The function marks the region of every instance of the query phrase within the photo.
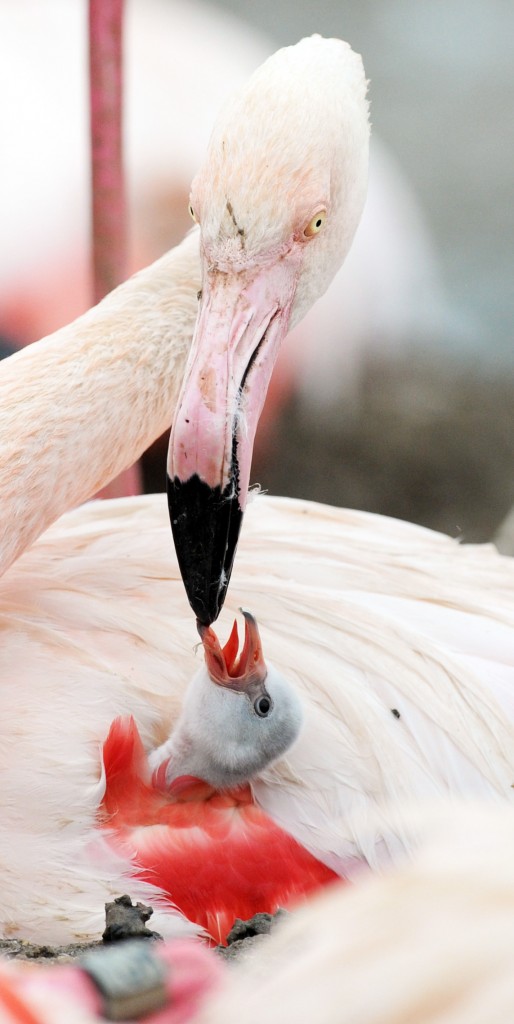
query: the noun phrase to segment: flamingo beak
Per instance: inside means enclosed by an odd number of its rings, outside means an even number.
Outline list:
[[[253,445],[257,425],[280,344],[287,331],[299,272],[299,257],[291,250],[280,261],[237,273],[211,270],[205,274],[197,323],[170,439],[168,458],[168,499],[171,523],[178,561],[189,602],[199,622],[207,626],[216,620],[222,608],[230,578],[248,492]]]

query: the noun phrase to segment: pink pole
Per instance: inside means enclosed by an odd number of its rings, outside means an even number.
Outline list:
[[[89,0],[89,45],[92,217],[93,296],[95,304],[127,277],[126,215],[125,186],[123,168],[122,117],[123,84],[122,65],[124,0]],[[115,497],[139,493],[141,489],[139,471],[137,465],[127,469],[101,491],[99,497]]]
[[[89,41],[92,185],[93,274],[95,304],[126,277],[126,211],[122,151],[122,37],[124,0],[89,0]]]

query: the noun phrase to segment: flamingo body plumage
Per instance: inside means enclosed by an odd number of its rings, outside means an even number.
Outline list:
[[[410,861],[383,875],[362,879],[357,886],[334,887],[277,927],[275,934],[229,976],[220,995],[214,995],[199,1012],[198,1024],[238,1024],[243,1009],[247,1024],[258,1024],[264,1018],[274,1024],[289,1021],[305,1024],[399,1024],[501,1024],[512,1019],[514,1007],[514,819],[512,808],[451,800],[432,807],[403,808],[404,821],[417,837],[417,848]]]
[[[137,873],[157,886],[186,917],[202,928],[218,943],[223,943],[236,918],[246,920],[259,912],[274,913],[280,907],[288,908],[338,876],[313,857],[256,805],[249,785],[219,792],[200,779],[185,777],[165,789],[157,786],[148,765],[148,759],[133,719],[118,719],[112,725],[103,748],[106,787],[100,809],[100,819],[108,830],[112,844],[125,856],[129,856]]]
[[[514,792],[514,589],[510,561],[488,547],[466,546],[422,528],[364,513],[262,496],[249,505],[227,605],[227,628],[239,606],[251,596],[266,654],[295,687],[305,705],[303,732],[288,754],[250,783],[254,800],[264,813],[318,860],[344,878],[364,863],[376,868],[410,850],[411,838],[398,817],[392,826],[386,809],[412,799],[419,803],[446,793],[512,801]],[[0,761],[2,766],[0,864],[1,875],[0,912],[4,933],[56,942],[101,932],[103,903],[125,891],[156,906],[155,929],[167,934],[188,929],[156,887],[134,867],[135,846],[121,850],[126,831],[120,818],[119,843],[98,823],[107,785],[101,770],[101,751],[115,717],[133,715],[146,752],[155,751],[174,730],[195,662],[196,635],[169,540],[167,512],[162,495],[92,503],[67,514],[33,545],[4,576],[0,586]]]

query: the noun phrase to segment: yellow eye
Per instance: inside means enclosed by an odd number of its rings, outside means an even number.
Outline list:
[[[193,206],[190,204],[188,210],[189,208],[189,213],[191,217],[195,223],[198,223],[198,219],[195,213]]]
[[[315,214],[304,229],[303,234],[305,238],[310,238],[318,234],[325,222],[327,215],[326,210],[322,209]]]

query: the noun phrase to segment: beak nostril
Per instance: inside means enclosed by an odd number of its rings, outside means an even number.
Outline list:
[[[269,331],[279,312],[278,309],[271,317],[268,324],[255,348],[252,353],[249,360],[241,382],[240,393],[243,393],[249,377],[254,366],[260,351],[261,351],[267,339]]]

